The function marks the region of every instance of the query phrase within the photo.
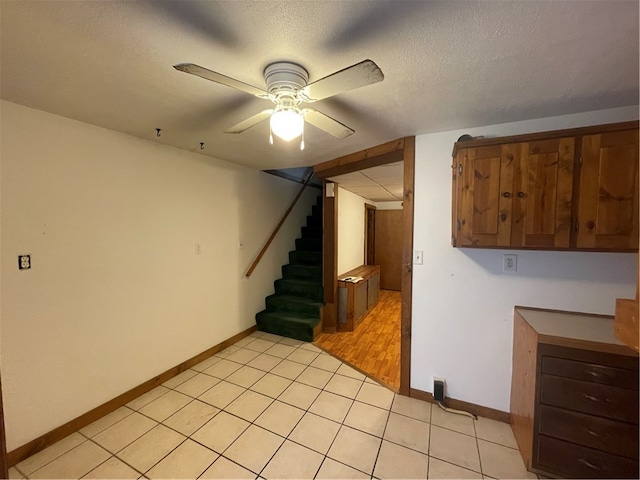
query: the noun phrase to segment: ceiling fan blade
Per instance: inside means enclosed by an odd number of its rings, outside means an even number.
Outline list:
[[[224,131],[224,133],[228,133],[239,134],[261,122],[270,117],[273,112],[272,108],[260,112],[246,119],[231,127]]]
[[[371,60],[365,60],[361,62],[334,73],[310,84],[301,89],[298,94],[299,98],[303,101],[309,103],[324,99],[343,92],[382,81],[384,79],[384,75],[380,68]]]
[[[208,80],[237,89],[261,98],[269,99],[269,94],[265,91],[261,89],[232,78],[197,65],[189,63],[183,63],[174,65],[174,69],[190,74],[195,75]]]
[[[302,110],[305,121],[337,138],[345,138],[355,133],[352,129],[332,118],[316,110],[308,108]]]

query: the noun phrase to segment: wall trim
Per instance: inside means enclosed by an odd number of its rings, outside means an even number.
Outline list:
[[[446,407],[467,411],[476,415],[510,424],[510,413],[479,405],[447,397],[444,403]],[[437,404],[432,394],[418,389],[410,388],[410,397],[426,401],[435,404]]]
[[[7,453],[7,466],[12,466],[40,451],[82,428],[90,424],[133,400],[193,366],[203,361],[252,333],[257,330],[257,324],[214,346],[164,372],[74,419],[27,443]]]

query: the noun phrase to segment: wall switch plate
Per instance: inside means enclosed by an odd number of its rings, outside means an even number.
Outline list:
[[[503,272],[510,273],[517,272],[517,255],[515,254],[504,254],[503,257]]]
[[[201,254],[201,244],[199,243],[195,243],[195,254]]]
[[[23,270],[30,269],[31,267],[30,255],[18,255],[18,264],[19,270]]]
[[[418,265],[422,265],[423,263],[423,251],[421,251],[415,250],[414,253],[413,260],[413,264]]]
[[[327,198],[331,198],[335,197],[335,183],[326,183],[326,196]]]
[[[446,396],[445,387],[446,384],[445,379],[436,377],[434,377],[433,380],[434,384],[433,385],[433,395],[435,400],[440,402],[444,401]]]

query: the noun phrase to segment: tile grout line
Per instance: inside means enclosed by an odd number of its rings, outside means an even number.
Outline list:
[[[249,424],[219,455],[239,465],[243,468],[254,473],[256,472],[250,469],[245,466],[241,465],[234,461],[224,455],[225,452],[234,445],[237,441],[250,427],[254,425],[258,428],[264,429],[264,430],[281,438],[283,438],[283,441],[273,454],[265,464],[262,468],[259,473],[255,474],[259,477],[262,472],[269,464],[275,456],[282,446],[288,440],[303,447],[315,452],[316,451],[307,447],[299,444],[288,438],[295,429],[300,422],[304,416],[304,414],[302,415],[296,424],[285,438],[283,436],[259,425],[255,424],[255,420],[257,420],[270,406],[274,404],[282,393],[288,389],[296,380],[303,372],[300,372],[294,379],[290,379],[286,377],[281,377],[291,381],[291,383],[286,389],[282,391],[278,397],[274,398],[268,396],[252,390],[250,390],[251,386],[255,385],[260,379],[256,380],[250,387],[245,387],[239,386],[246,389],[245,391],[220,410],[214,417],[218,415],[219,413],[223,411],[229,415],[231,415],[244,421],[248,421],[248,420],[238,416],[226,410],[224,410],[247,391],[261,395],[271,399],[271,403],[252,421]],[[286,359],[285,357],[277,364],[272,367],[273,370],[278,365],[282,363],[282,361]],[[299,407],[288,404],[285,402],[279,401],[283,404],[293,406],[291,407],[299,408]],[[205,426],[207,422],[197,430],[192,435],[196,433],[199,430]],[[301,347],[300,346],[291,348],[295,348],[294,352]],[[214,451],[216,450],[211,449],[205,445],[202,445],[217,453],[219,453]],[[307,408],[304,413],[310,413]],[[247,364],[243,364],[243,366],[248,366],[248,362]],[[308,364],[305,368],[305,371],[309,366]],[[270,370],[264,374],[270,373]],[[224,378],[220,381],[226,381]],[[281,342],[276,342],[275,344],[279,343]],[[278,376],[280,375],[274,374],[272,374]],[[213,406],[217,409],[218,407]],[[282,337],[285,338],[287,337]],[[251,361],[254,359],[250,360]],[[234,360],[229,360],[232,361]],[[235,362],[238,363],[240,362]],[[249,367],[252,368],[254,367]],[[230,383],[232,382],[227,382]],[[192,440],[195,441],[197,440]]]
[[[484,478],[484,473],[482,464],[482,460],[480,452],[476,426],[476,420],[472,419],[473,426],[474,430],[474,434],[476,442],[476,446],[477,450],[479,463],[480,467],[480,472],[483,476]]]
[[[345,463],[340,461],[333,458],[328,455],[333,445],[343,426],[350,428],[354,428],[344,424],[344,422],[347,418],[356,401],[354,396],[353,400],[343,419],[337,432],[327,450],[327,452],[325,455],[325,459],[329,458],[332,460],[347,466],[351,468],[366,474],[371,477],[372,474],[373,473],[368,474],[357,468],[352,465],[348,465]],[[355,396],[357,396],[365,382],[363,379],[362,383],[358,389],[358,391]],[[372,467],[372,472],[375,466],[375,461],[374,463],[374,467]],[[369,435],[371,435],[366,432],[361,432]],[[319,471],[319,469],[316,473],[316,477]],[[324,460],[322,461],[321,466],[324,462]],[[326,391],[329,393],[334,393],[332,392]],[[353,429],[359,431],[361,430],[355,429]]]
[[[433,405],[431,405],[431,409],[429,411],[429,436],[427,448],[428,463],[427,468],[427,478],[428,480],[430,476],[431,462],[431,458],[432,458],[430,454],[431,452],[430,447],[431,449],[432,427],[431,418]]]
[[[93,443],[106,451],[110,454],[110,457],[108,458],[103,462],[99,465],[93,468],[89,473],[96,469],[100,466],[108,461],[112,458],[115,458],[134,470],[135,472],[141,474],[139,475],[144,475],[144,472],[140,472],[139,470],[128,463],[124,460],[117,456],[116,454],[109,451],[105,448],[94,441],[90,438],[85,436],[87,440]],[[86,473],[85,476],[87,475]]]
[[[383,430],[380,444],[378,448],[378,452],[377,452],[375,461],[374,462],[371,474],[372,478],[375,471],[375,466],[376,468],[377,464],[384,440],[384,435],[386,431],[391,414],[391,409],[393,406],[393,401],[395,401],[395,395],[394,398],[389,408],[389,412],[387,416],[387,420],[386,420],[384,429]]]
[[[353,398],[347,397],[343,395],[327,390],[326,391],[324,387],[319,389],[321,394],[324,391],[346,398],[352,401],[352,403],[343,420],[340,424],[340,426],[344,425],[345,426],[361,432],[365,434],[370,435],[374,437],[377,437],[368,432],[365,432],[356,428],[344,424],[344,421],[348,415],[349,412],[353,406],[356,401],[357,401],[356,398],[363,386],[366,382],[366,377],[365,375],[363,379],[358,379],[337,373],[337,370],[341,367],[339,367],[334,371],[327,370],[320,368],[316,367],[312,367],[311,363],[312,363],[323,353],[319,352],[316,356],[311,362],[307,363],[299,362],[294,361],[296,360],[288,360],[290,361],[304,365],[305,365],[305,369],[293,379],[291,379],[287,377],[283,377],[281,378],[286,378],[287,380],[291,380],[292,384],[296,382],[309,387],[318,389],[319,388],[311,385],[304,384],[303,382],[298,382],[297,379],[309,368],[317,368],[321,370],[326,371],[332,374],[329,380],[325,383],[325,388],[329,383],[335,376],[335,375],[339,375],[342,377],[348,378],[356,381],[360,381],[361,383],[356,394]],[[317,416],[320,418],[326,419],[330,421],[335,421],[331,419],[327,419],[327,418],[309,411],[310,406],[314,405],[313,404],[320,394],[318,394],[312,403],[307,409],[303,409],[304,413],[303,415],[286,437],[281,437],[283,436],[279,434],[259,425],[255,424],[254,422],[250,422],[250,424],[225,450],[225,451],[233,445],[237,440],[249,427],[249,426],[254,425],[258,428],[262,428],[269,432],[278,436],[279,436],[285,440],[276,451],[265,465],[261,471],[260,474],[266,468],[273,458],[284,444],[287,440],[302,447],[310,450],[316,453],[323,455],[325,459],[330,458],[334,461],[336,461],[345,465],[347,465],[334,459],[330,457],[328,457],[328,452],[335,441],[337,434],[336,435],[333,440],[327,451],[327,454],[322,454],[311,448],[305,445],[303,445],[289,438],[291,434],[307,413],[311,414],[312,415]],[[268,406],[271,406],[276,400],[287,405],[289,405],[295,408],[301,408],[295,405],[289,404],[281,400],[278,400],[279,396],[272,400],[272,401],[270,405]],[[302,348],[302,344],[297,347],[293,347],[295,348],[294,352],[291,352],[288,356],[281,360],[289,359],[287,358],[290,356],[296,351],[301,348]],[[238,417],[232,413],[225,410],[223,409],[227,407],[225,407],[220,411],[225,411],[227,414],[235,416],[242,419],[242,420],[246,421],[248,420],[241,418],[243,417]],[[372,406],[376,408],[381,408],[376,405],[372,405],[365,402],[361,402],[361,403]],[[234,362],[240,364],[238,365],[248,366],[248,362],[247,364],[241,364],[238,362],[233,361],[235,360],[228,360]],[[390,410],[391,406],[389,408],[387,416],[387,423],[390,415]],[[244,387],[246,392],[248,390],[253,392],[254,391],[249,389],[252,387]],[[335,360],[339,361],[341,365],[347,365],[339,359]],[[233,373],[224,378],[220,381],[227,381],[226,378],[227,378],[231,375],[233,375]],[[270,407],[267,407],[256,419],[260,417],[263,412]],[[304,349],[303,350],[309,351],[313,353],[317,353],[310,350]],[[382,443],[383,438],[379,436],[381,443]],[[383,388],[388,388],[383,385],[379,385]],[[356,468],[347,464],[348,467],[352,468]],[[274,368],[282,362],[279,362],[276,366],[272,367],[272,369]],[[260,380],[258,380],[251,385],[252,386]],[[235,399],[231,402],[227,405],[227,406],[231,404]],[[324,458],[321,464],[321,466],[324,462]],[[242,394],[235,398],[239,398]],[[333,358],[336,358],[331,355],[329,355]],[[278,375],[279,377],[278,373],[273,375]],[[266,373],[271,373],[270,371]],[[385,430],[386,428],[386,423],[385,425]],[[243,348],[245,347],[241,347],[239,348]],[[231,383],[233,382],[229,382],[227,383]],[[282,395],[283,391],[280,395]],[[260,392],[256,392],[254,393],[258,393]],[[375,463],[374,461],[374,465],[375,467]],[[395,396],[395,391],[394,394]],[[387,409],[382,409],[385,410]],[[364,473],[366,472],[361,472]]]
[[[54,461],[60,458],[83,443],[84,441],[66,451],[47,462],[36,469],[29,474],[30,475],[34,474],[34,473],[48,465]],[[17,467],[18,464],[14,465],[14,466],[24,477],[28,479],[29,477],[19,469]],[[74,433],[79,433],[83,437],[84,437],[86,442],[86,437],[78,431],[76,431],[64,438],[67,438]],[[29,457],[18,463],[22,463],[32,457]],[[41,452],[38,452],[32,456],[34,456]]]
[[[309,406],[309,407],[305,409],[301,409],[297,406],[289,404],[281,400],[279,401],[282,403],[304,411],[303,415],[300,418],[295,425],[287,435],[286,437],[283,437],[277,433],[270,430],[254,423],[269,407],[268,407],[259,415],[243,432],[244,433],[251,425],[255,425],[257,428],[261,428],[284,439],[284,440],[265,464],[257,475],[259,477],[273,459],[278,452],[286,442],[287,440],[304,448],[306,448],[316,453],[320,453],[306,446],[294,441],[289,438],[295,429],[300,423],[304,417],[307,413],[312,414],[314,412],[309,412],[308,408],[310,408],[323,390],[324,389],[320,389],[320,393],[316,396]],[[299,378],[306,369],[309,368],[311,363],[317,359],[320,354],[319,354],[308,364],[306,364],[305,369],[293,379],[286,378],[292,382],[292,383],[271,402],[270,406],[276,401],[277,401],[280,396],[292,385],[296,382],[297,378]],[[241,434],[224,450],[227,450],[240,438]],[[292,352],[289,356],[299,349],[301,348],[301,344]],[[323,454],[324,457],[320,464],[320,467],[324,461],[324,458],[326,458],[326,454]],[[318,388],[314,387],[298,382],[311,388]],[[334,372],[329,380],[329,382],[335,374]],[[304,349],[308,352],[309,350]],[[278,365],[282,363],[281,361]],[[287,337],[282,337],[285,338]],[[273,374],[276,375],[278,374]],[[287,377],[282,377],[285,378]],[[229,413],[231,412],[226,412]],[[325,417],[320,417],[323,418]]]
[[[259,356],[263,354],[269,355],[266,351],[261,352],[245,347],[254,341],[253,340],[242,347],[239,347],[231,353],[225,356],[219,356],[220,360],[228,359],[228,357],[242,348],[257,353],[256,357],[243,364],[234,360],[227,360],[241,366],[236,371],[240,369],[244,366],[258,370],[265,373],[262,377],[254,382],[249,387],[245,387],[242,385],[238,385],[225,379],[234,374],[232,373],[228,375],[223,379],[214,376],[206,373],[204,371],[199,371],[191,368],[195,373],[193,376],[176,385],[169,387],[163,384],[158,386],[164,387],[167,391],[155,398],[135,409],[126,404],[122,406],[131,412],[114,423],[95,433],[93,437],[89,437],[78,430],[77,432],[87,441],[87,440],[98,446],[102,449],[109,453],[110,456],[106,460],[95,467],[91,471],[96,468],[97,468],[111,458],[114,457],[121,461],[126,465],[132,468],[137,472],[140,472],[117,456],[123,450],[141,438],[159,425],[161,425],[185,437],[185,439],[181,442],[157,462],[146,471],[148,472],[179,447],[181,445],[185,443],[187,439],[190,439],[222,457],[223,455],[208,447],[193,439],[192,436],[214,418],[222,411],[245,421],[248,421],[232,413],[225,410],[227,407],[241,396],[248,391],[269,398],[271,401],[267,407],[258,415],[255,420],[249,423],[249,424],[240,434],[225,450],[225,451],[252,425],[256,425],[257,428],[264,428],[254,423],[270,406],[274,404],[275,401],[298,408],[297,406],[289,404],[278,399],[286,389],[277,397],[275,398],[268,396],[250,389],[267,374],[270,373],[290,381],[292,382],[287,388],[296,383],[312,388],[317,389],[320,391],[316,396],[309,407],[303,409],[304,413],[293,428],[286,437],[282,437],[282,436],[265,428],[266,431],[284,438],[285,442],[288,440],[295,444],[299,445],[312,451],[318,453],[320,453],[306,446],[292,440],[288,438],[298,425],[304,416],[308,413],[321,418],[331,421],[335,421],[309,411],[309,409],[317,399],[318,397],[323,391],[329,393],[351,400],[351,404],[343,420],[339,423],[340,427],[349,426],[344,423],[355,402],[357,401],[356,398],[366,382],[367,377],[365,375],[363,379],[354,378],[337,372],[341,366],[346,364],[340,360],[328,354],[327,355],[341,363],[339,367],[332,371],[317,367],[312,367],[312,363],[324,353],[322,351],[316,352],[317,348],[311,343],[303,343],[297,346],[289,345],[281,342],[287,337],[283,337],[279,342],[270,342],[275,345],[282,344],[293,348],[294,350],[285,357],[284,358],[271,355],[272,356],[280,359],[278,363],[273,366],[270,370],[266,371],[247,365],[252,361]],[[220,382],[225,381],[230,384],[235,385],[241,388],[244,388],[244,391],[223,408],[219,408],[204,401],[200,400],[201,396],[215,386],[215,385],[206,390],[197,397],[185,394],[175,389],[201,373],[203,373],[214,378]],[[144,433],[125,445],[114,453],[111,452],[97,442],[92,438],[105,431],[119,423],[134,413],[137,413],[146,418],[148,418],[157,424],[155,425]],[[168,419],[197,400],[219,410],[209,421],[208,421],[190,435],[186,435],[163,423]],[[190,401],[186,404],[161,421],[158,421],[139,411],[143,408],[166,395],[170,391],[177,392],[190,398]],[[304,365],[304,369],[292,379],[272,372],[273,368],[274,369],[290,356],[300,349],[312,353],[316,354],[313,360],[307,363],[294,360],[287,360],[296,363],[300,365]],[[361,382],[356,395],[352,398],[329,390],[325,390],[326,387],[336,375],[340,375],[342,377]],[[324,387],[320,388],[297,381],[297,380],[305,371],[311,367],[314,368],[318,368],[331,374],[329,380],[325,383]],[[38,468],[36,471],[44,467],[67,453],[67,451]],[[307,344],[313,346],[314,350],[303,348],[302,347]],[[25,477],[28,478],[17,466],[15,466],[16,470]],[[323,454],[324,458],[320,465],[322,465],[327,457],[327,454]],[[356,428],[354,429],[363,433],[370,435],[368,432],[364,432]],[[388,422],[390,414],[390,409],[388,409],[387,421]],[[263,468],[264,470],[273,457],[272,457]],[[329,448],[330,449],[335,440],[335,436]],[[70,451],[76,448],[78,445],[77,445],[68,451]],[[275,451],[277,452],[284,443]],[[378,408],[380,408],[376,405],[370,405]],[[216,365],[214,364],[204,370]],[[360,402],[369,405],[367,402]],[[209,468],[215,461],[214,462],[206,468]],[[354,467],[347,465],[351,468],[355,468]],[[266,339],[264,341],[272,341]],[[84,441],[80,443],[80,445],[85,442]],[[334,459],[333,460],[342,463]],[[271,348],[270,346],[267,350]],[[386,430],[386,423],[385,428]],[[381,441],[382,443],[382,436]]]
[[[287,441],[289,441],[304,448],[311,450],[313,452],[318,453],[324,457],[320,464],[316,473],[316,475],[322,465],[327,457],[328,452],[330,449],[337,436],[337,433],[327,451],[327,454],[321,454],[315,450],[305,445],[303,445],[289,438],[295,429],[300,423],[304,417],[307,413],[322,418],[326,418],[319,415],[314,414],[314,413],[309,411],[309,409],[317,399],[322,392],[325,391],[324,388],[319,389],[316,387],[310,386],[305,384],[301,382],[297,382],[299,383],[306,386],[320,390],[320,392],[306,409],[302,409],[304,412],[296,424],[292,429],[287,435],[288,436],[284,437],[281,435],[268,429],[256,424],[253,422],[233,441],[225,450],[225,452],[230,448],[251,425],[255,425],[258,428],[262,428],[269,432],[278,436],[285,439],[282,443],[263,467],[258,475],[258,476],[266,469],[269,464],[273,459],[277,453]],[[317,359],[321,354],[322,353],[320,353],[309,364],[306,364],[305,370],[304,370],[299,374],[292,380],[288,378],[287,379],[292,381],[292,384],[288,386],[286,390],[285,391],[292,386],[307,368],[311,367],[311,363]],[[270,405],[271,405],[277,400],[284,404],[300,409],[298,406],[290,404],[278,399],[284,392],[284,390],[277,398],[272,401]],[[337,368],[336,371],[330,372],[332,371],[328,371],[332,374],[330,378],[325,385],[326,386],[337,373]],[[358,393],[362,387],[363,383],[364,385],[364,380],[362,380],[362,383],[359,388]],[[352,400],[352,404],[350,408],[352,407],[354,402],[355,402],[355,398],[353,399],[349,399]],[[257,420],[266,409],[255,419]],[[232,415],[234,415],[229,412],[224,411],[227,413]],[[301,348],[301,346],[299,346],[295,349],[297,349]],[[333,393],[334,392],[326,391],[329,393]],[[342,364],[344,363],[337,359]],[[348,411],[346,416],[345,414],[345,420],[348,413]],[[332,421],[334,421],[330,419],[326,420]],[[344,423],[339,424],[342,426],[343,424]],[[326,371],[328,370],[320,369]],[[246,419],[242,419],[245,420],[246,422]],[[318,367],[313,367],[316,368]],[[357,392],[356,395],[357,397]]]

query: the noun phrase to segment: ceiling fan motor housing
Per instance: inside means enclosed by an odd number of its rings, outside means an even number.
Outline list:
[[[301,66],[297,64],[289,62],[276,62],[267,66],[264,71],[264,76],[267,87],[267,91],[271,94],[277,97],[295,97],[298,90],[303,88],[308,84],[309,75],[307,71]]]

